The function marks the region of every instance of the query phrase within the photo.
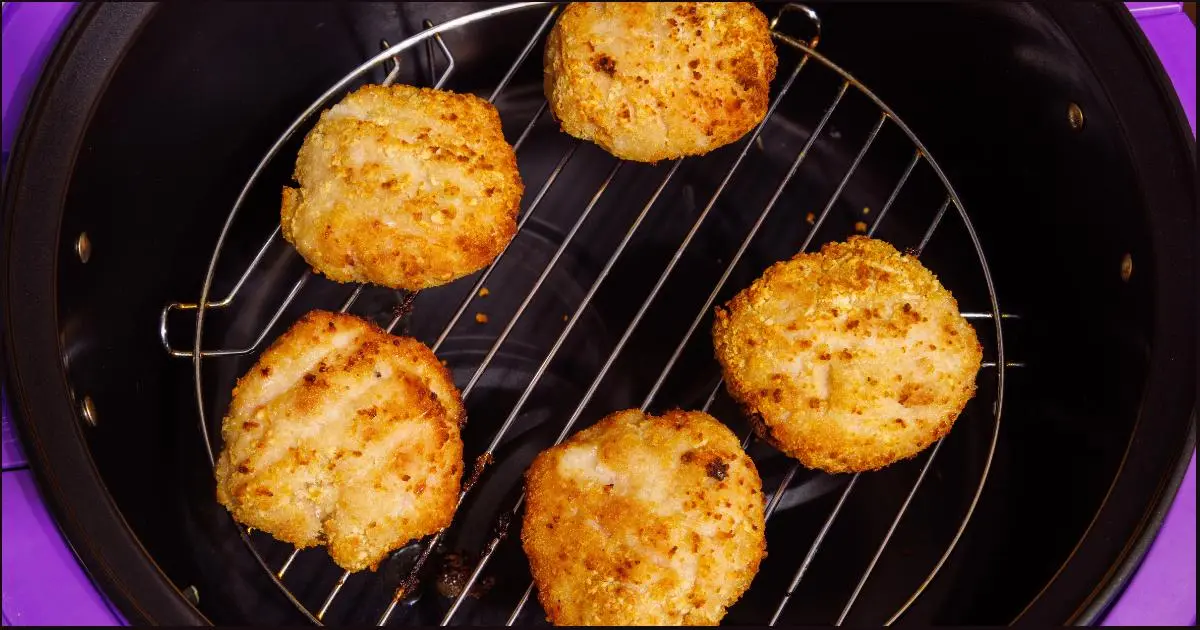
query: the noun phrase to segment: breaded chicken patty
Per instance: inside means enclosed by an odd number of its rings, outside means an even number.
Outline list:
[[[769,87],[778,65],[766,17],[750,3],[694,2],[682,3],[600,2],[570,4],[563,12],[548,37],[544,59],[544,89],[552,111],[567,134],[596,143],[620,159],[647,162],[703,154],[739,139],[761,121],[768,109]]]
[[[338,282],[368,282],[389,287],[414,290],[440,285],[479,270],[491,262],[512,239],[523,189],[513,148],[505,141],[498,112],[491,104],[473,95],[401,85],[366,85],[322,114],[300,149],[294,176],[300,187],[283,189],[281,218],[283,235],[315,270]]]
[[[542,604],[552,622],[558,625],[712,625],[720,621],[726,610],[747,589],[765,555],[764,504],[759,474],[731,431],[709,415],[699,412],[671,411],[658,418],[629,409],[612,414],[563,443],[538,455],[527,473],[527,501],[521,537]]]
[[[223,447],[216,468],[217,498],[237,520],[302,548],[325,543],[334,562],[350,571],[375,567],[388,553],[414,539],[438,531],[451,523],[463,469],[459,427],[465,412],[449,372],[426,346],[414,339],[389,335],[373,324],[350,315],[312,311],[275,342],[235,387],[230,407],[222,425]]]
[[[788,261],[777,263],[716,313],[713,333],[716,351],[730,394],[746,408],[760,436],[809,467],[835,473],[878,469],[916,454],[946,434],[973,394],[982,353],[975,331],[958,312],[956,300],[914,256],[903,255],[884,241],[852,236],[846,243],[829,243],[817,254],[800,254]]]

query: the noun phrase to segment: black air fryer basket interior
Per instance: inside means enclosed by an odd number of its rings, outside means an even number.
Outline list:
[[[520,403],[509,430],[420,575],[387,616],[391,623],[438,623],[454,601],[437,590],[488,548],[521,489],[522,470],[578,409],[576,429],[652,397],[650,410],[705,407],[742,435],[747,423],[720,388],[706,319],[680,344],[710,295],[723,302],[774,261],[863,230],[920,253],[976,323],[986,352],[976,397],[937,452],[858,478],[809,472],[761,443],[750,446],[769,497],[784,484],[768,527],[769,555],[749,592],[729,611],[728,623],[764,623],[793,589],[779,623],[830,623],[845,613],[850,622],[951,623],[1092,622],[1120,588],[1155,530],[1193,448],[1196,377],[1196,215],[1194,147],[1170,85],[1135,25],[1119,4],[812,4],[822,23],[820,40],[801,73],[792,74],[807,50],[779,40],[778,108],[758,136],[678,164],[624,165],[588,143],[575,146],[542,111],[540,41],[509,78],[495,101],[518,153],[529,220],[449,334],[442,336],[479,276],[418,294],[339,285],[311,276],[291,247],[275,239],[226,308],[205,308],[201,350],[255,347],[252,352],[193,360],[195,310],[162,308],[200,299],[216,241],[244,184],[278,136],[329,87],[381,49],[492,3],[83,5],[46,68],[6,175],[3,295],[8,383],[35,469],[63,530],[96,580],[131,621],[246,623],[374,623],[389,606],[426,544],[404,547],[374,572],[344,577],[321,549],[299,552],[258,532],[245,536],[216,503],[206,438],[214,441],[234,381],[273,338],[310,308],[336,309],[354,295],[353,311],[434,344],[463,388],[486,362],[467,399],[466,454],[474,459]],[[430,86],[455,65],[444,87],[489,96],[547,18],[547,6],[501,12],[422,41],[401,54],[399,81]],[[228,295],[278,223],[278,196],[309,121],[269,160],[231,223],[212,274],[210,304]],[[464,599],[453,622],[503,624],[530,582],[516,521],[480,576],[482,592]],[[777,31],[803,43],[815,32],[802,10],[782,17]],[[540,365],[569,321],[573,330],[539,377]],[[534,597],[517,621],[542,620]],[[391,62],[368,71],[361,80],[383,81]],[[612,354],[633,319],[641,318],[621,353]],[[84,232],[92,250],[84,263],[75,247]],[[858,81],[896,112],[889,119]],[[80,417],[85,399],[92,405],[94,427]],[[163,350],[160,324],[178,355]]]

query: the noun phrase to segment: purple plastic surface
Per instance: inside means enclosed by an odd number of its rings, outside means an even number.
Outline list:
[[[41,3],[7,2],[3,8],[2,102],[3,108],[2,140],[4,151],[8,151],[14,139],[26,101],[36,81],[45,58],[51,50],[75,5],[73,2],[51,2]]]
[[[1174,86],[1194,135],[1196,127],[1196,27],[1183,11],[1181,2],[1166,3],[1158,2],[1132,2],[1126,3],[1154,48]]]
[[[1142,564],[1120,598],[1107,614],[1101,625],[1108,626],[1151,625],[1196,625],[1196,459],[1193,455],[1188,471],[1180,487],[1175,501]]]
[[[4,625],[53,625],[64,624],[113,625],[124,623],[90,582],[40,500],[30,471],[7,469],[24,466],[24,456],[14,439],[6,405],[3,420],[3,601]],[[1104,625],[1196,625],[1196,464],[1194,454],[1189,469],[1158,535],[1137,572],[1104,621]],[[69,2],[43,3],[6,2],[3,9],[3,149],[6,157],[14,137],[27,99],[45,59],[75,5]],[[1128,2],[1127,7],[1134,14],[1162,62],[1180,98],[1190,125],[1195,135],[1196,31],[1179,2]]]
[[[99,595],[87,575],[80,570],[74,554],[63,542],[52,518],[43,507],[31,471],[5,471],[3,478],[4,509],[2,527],[2,582],[3,612],[6,622],[15,625],[115,625],[121,622]]]

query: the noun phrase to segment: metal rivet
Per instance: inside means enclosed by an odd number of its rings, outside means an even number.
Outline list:
[[[1085,121],[1083,112],[1077,104],[1072,102],[1068,106],[1068,121],[1071,128],[1075,131],[1080,131],[1084,126]]]
[[[1120,268],[1120,276],[1123,281],[1128,282],[1132,274],[1133,266],[1131,255],[1127,253],[1122,257]]]
[[[94,403],[90,397],[91,396],[84,396],[81,406],[81,412],[84,419],[89,425],[94,427],[98,425],[98,420]]]
[[[91,244],[86,232],[82,232],[77,239],[75,247],[77,255],[81,261],[86,264],[90,259],[91,253]]]

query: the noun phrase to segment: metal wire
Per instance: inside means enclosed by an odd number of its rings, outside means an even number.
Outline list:
[[[773,208],[802,165],[836,108],[851,87],[877,104],[881,115],[821,212],[809,228],[799,250],[807,250],[885,124],[890,120],[912,140],[916,151],[867,233],[873,236],[917,165],[924,160],[933,168],[948,193],[916,250],[923,251],[952,204],[958,212],[979,258],[991,303],[991,312],[966,312],[964,318],[993,320],[996,334],[996,359],[982,365],[998,369],[992,442],[977,491],[952,541],[922,585],[887,622],[892,623],[911,605],[940,569],[961,536],[976,506],[990,467],[1000,423],[1005,368],[1023,365],[1005,361],[1001,321],[1016,316],[1001,314],[986,261],[970,220],[943,172],[908,127],[866,87],[813,49],[822,29],[815,12],[802,5],[786,4],[771,22],[773,29],[785,12],[795,11],[806,16],[817,33],[807,42],[773,31],[774,38],[802,53],[802,59],[784,82],[762,121],[745,140],[741,150],[561,430],[554,444],[566,439],[698,231],[804,67],[814,59],[843,78],[834,102],[828,107],[734,255],[641,405],[643,411],[650,407],[689,342]],[[279,240],[280,228],[275,228],[225,297],[215,302],[208,300],[218,257],[236,213],[264,167],[303,123],[360,76],[389,59],[395,62],[384,83],[392,83],[400,73],[400,53],[424,41],[432,77],[433,68],[432,46],[436,43],[448,65],[434,86],[443,87],[456,64],[440,33],[499,15],[548,3],[528,2],[489,9],[435,26],[425,21],[426,30],[392,47],[383,42],[384,50],[333,85],[285,131],[254,170],[230,212],[217,244],[197,303],[170,303],[160,315],[160,338],[169,355],[192,358],[202,434],[211,460],[213,453],[205,419],[200,377],[200,359],[255,352],[313,273],[309,270],[294,285],[250,346],[238,349],[200,350],[205,310],[229,308],[269,249]],[[471,392],[587,218],[616,177],[623,163],[617,162],[591,198],[463,390],[464,400]],[[893,536],[942,444],[933,447],[908,495],[836,621],[844,622]],[[491,455],[508,432],[578,320],[571,318],[525,387],[517,403],[496,432],[484,455]],[[681,164],[676,160],[639,213],[585,295],[579,308],[586,308]],[[769,623],[774,624],[781,616],[859,478],[852,476],[802,561]],[[172,310],[196,310],[195,336],[191,352],[174,349],[168,342],[168,317]],[[505,536],[497,533],[487,545],[441,623],[450,623]],[[495,102],[552,23],[560,7],[554,5],[488,98]],[[507,247],[478,277],[432,346],[435,351],[442,345],[506,251]],[[557,163],[518,221],[519,233],[581,145],[575,140]],[[793,463],[767,503],[766,518],[771,517],[800,467]],[[316,623],[322,620],[352,574],[343,572],[315,615],[304,610]],[[300,551],[295,549],[272,577],[298,607],[304,608],[281,582]],[[409,574],[414,579],[443,533],[439,532],[423,543],[424,548]],[[386,625],[409,586],[398,588],[377,623]],[[544,101],[513,145],[518,150],[548,107]],[[516,621],[533,592],[531,583],[507,620],[510,626]],[[365,288],[359,284],[340,309],[348,312]],[[719,393],[723,383],[718,379],[702,408],[707,412]],[[522,494],[503,518],[516,518],[525,499]],[[265,564],[243,530],[243,538],[265,569]],[[402,320],[399,314],[386,327],[390,331]],[[458,506],[471,489],[466,486],[459,495]],[[752,431],[742,440],[745,447],[753,437]],[[403,299],[409,301],[416,295],[410,292]]]

